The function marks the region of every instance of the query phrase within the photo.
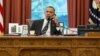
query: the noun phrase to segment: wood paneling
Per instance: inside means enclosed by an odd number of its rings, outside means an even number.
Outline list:
[[[24,36],[26,37],[22,36],[0,36],[0,55],[3,56],[100,56],[100,36],[95,37],[93,36],[89,37],[91,36],[51,36],[45,37],[47,36],[43,37],[45,36]]]

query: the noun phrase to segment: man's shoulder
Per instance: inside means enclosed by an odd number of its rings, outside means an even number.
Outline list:
[[[35,21],[32,23],[37,24],[39,23],[39,24],[43,22],[44,20],[45,19],[40,19],[38,20],[33,20]]]
[[[34,22],[39,22],[44,20],[42,19],[38,19],[40,20],[34,20]]]

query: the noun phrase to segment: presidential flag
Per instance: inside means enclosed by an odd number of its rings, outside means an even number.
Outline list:
[[[4,31],[3,19],[3,13],[2,15],[3,9],[3,0],[0,0],[0,35],[3,35]]]
[[[89,23],[92,24],[100,24],[100,0],[90,0],[90,4],[89,13],[90,17],[89,18]]]

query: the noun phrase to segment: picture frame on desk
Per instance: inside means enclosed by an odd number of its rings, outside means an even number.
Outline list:
[[[18,32],[18,23],[9,23],[9,34],[14,35],[16,35]]]
[[[61,33],[63,34],[64,30],[64,23],[63,22],[59,22],[60,28]]]
[[[21,25],[22,27],[22,33],[20,34],[24,35],[27,35],[28,33],[28,25]]]
[[[21,34],[22,32],[22,26],[20,25],[18,25],[18,32],[16,33]]]

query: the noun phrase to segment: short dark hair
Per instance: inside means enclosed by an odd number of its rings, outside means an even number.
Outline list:
[[[50,8],[52,8],[55,13],[55,8],[53,6],[49,6],[45,9]]]

